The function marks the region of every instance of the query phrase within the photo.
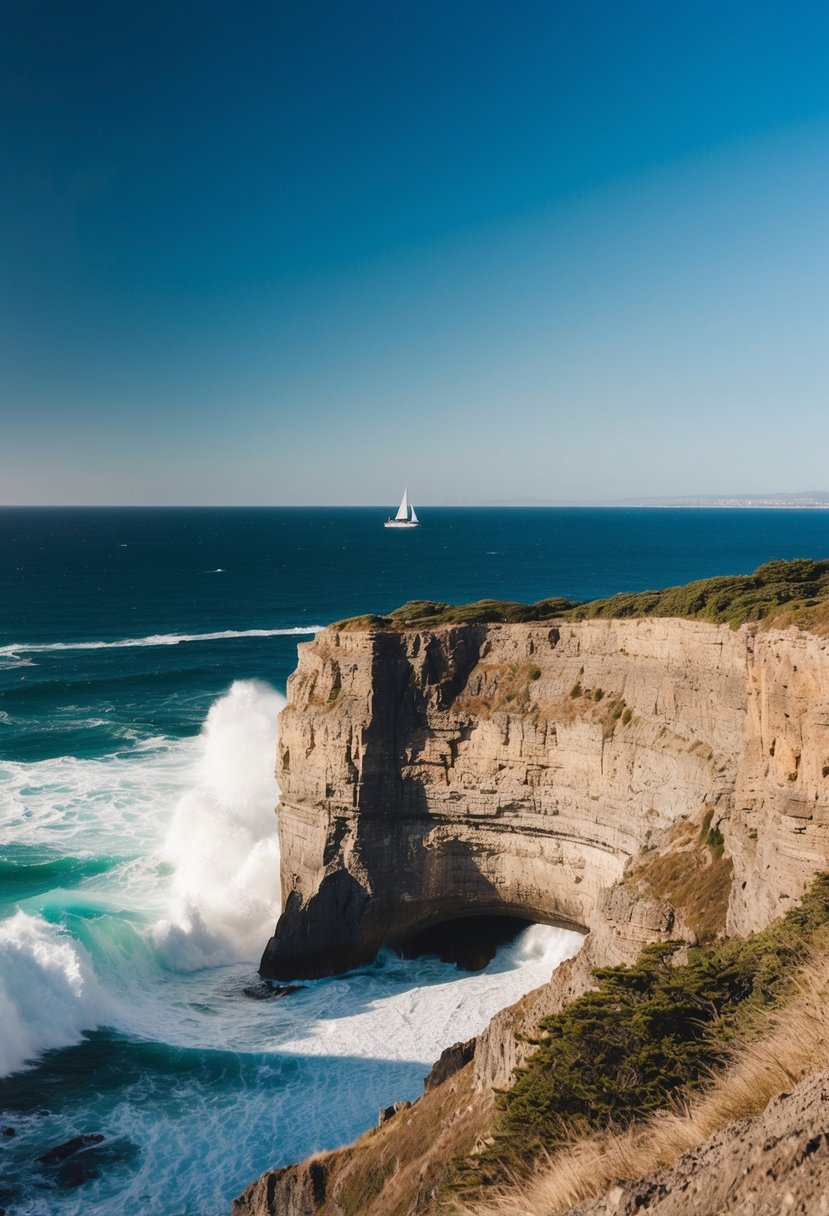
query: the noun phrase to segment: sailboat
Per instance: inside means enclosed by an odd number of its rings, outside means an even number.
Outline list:
[[[388,528],[411,528],[416,527],[420,524],[414,508],[409,498],[407,487],[404,492],[396,515],[386,521],[384,526]]]

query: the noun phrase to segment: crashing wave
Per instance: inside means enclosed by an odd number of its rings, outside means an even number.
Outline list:
[[[0,1076],[16,1071],[45,1050],[69,1046],[79,1041],[85,1031],[109,1023],[115,1016],[115,1003],[98,981],[87,953],[81,944],[41,918],[19,911],[0,924],[0,1043]]]
[[[173,866],[171,911],[155,925],[152,934],[164,962],[175,970],[191,970],[226,962],[257,959],[270,932],[279,902],[279,858],[274,812],[279,792],[274,777],[276,721],[285,699],[265,683],[239,680],[209,710],[199,741],[200,753],[193,775],[193,785],[178,801],[163,847],[162,858]]]

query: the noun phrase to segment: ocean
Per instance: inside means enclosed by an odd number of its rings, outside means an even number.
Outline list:
[[[462,602],[487,597],[533,600],[555,594],[580,599],[753,569],[767,559],[829,555],[829,512],[780,510],[422,509],[419,530],[384,530],[382,509],[8,509],[0,513],[0,1126],[15,1131],[0,1138],[0,1208],[30,1216],[63,1216],[139,1210],[149,1216],[225,1216],[233,1196],[263,1170],[349,1140],[375,1122],[379,1106],[418,1095],[427,1069],[443,1048],[482,1029],[493,1013],[539,983],[579,945],[576,935],[536,925],[499,950],[485,971],[469,975],[431,957],[406,960],[385,952],[371,965],[276,998],[255,974],[259,956],[276,919],[279,891],[273,768],[278,715],[298,644],[325,622],[422,598]],[[82,1154],[60,1162],[37,1159],[79,1133],[105,1137]]]

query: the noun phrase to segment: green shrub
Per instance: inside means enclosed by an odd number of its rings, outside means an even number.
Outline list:
[[[604,693],[601,688],[597,688],[593,694],[593,698],[595,702],[599,702],[604,698]]]
[[[829,561],[803,558],[788,562],[775,560],[760,567],[752,574],[718,577],[660,590],[619,594],[608,598],[579,604],[557,596],[530,604],[484,600],[469,605],[450,605],[434,601],[413,601],[385,616],[368,615],[337,623],[335,627],[347,630],[374,630],[436,627],[440,625],[533,622],[603,618],[669,617],[696,618],[737,628],[747,622],[764,620],[824,629],[829,625]]]
[[[709,829],[706,839],[706,842],[711,850],[718,856],[722,854],[724,847],[724,838],[722,832],[716,827]]]
[[[574,699],[578,698],[582,693],[582,687],[581,683],[577,681],[573,686],[570,691],[570,697]]]
[[[735,1041],[757,1033],[757,1013],[779,1004],[791,987],[796,966],[805,960],[816,931],[829,923],[829,875],[820,875],[800,905],[763,932],[745,939],[729,939],[689,950],[687,963],[672,965],[680,942],[657,943],[645,947],[635,965],[596,969],[597,987],[540,1022],[543,1037],[510,1091],[498,1094],[499,1115],[494,1143],[472,1166],[475,1185],[504,1177],[512,1169],[578,1134],[611,1126],[621,1126],[671,1102],[706,1081],[712,1066],[722,1063]]]
[[[633,717],[632,712],[630,708],[626,708],[623,713],[621,719],[623,725],[628,725]]]

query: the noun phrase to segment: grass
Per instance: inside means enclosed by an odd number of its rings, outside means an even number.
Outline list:
[[[466,688],[456,704],[456,708],[484,717],[503,709],[524,713],[528,709],[530,702],[530,685],[541,678],[541,670],[536,666],[527,662],[493,663],[484,661],[478,664]]]
[[[673,965],[681,942],[663,942],[645,946],[636,965],[596,969],[596,987],[541,1022],[537,1049],[520,1071],[512,1088],[498,1096],[499,1113],[492,1145],[467,1163],[458,1176],[461,1185],[481,1188],[506,1183],[522,1170],[535,1168],[545,1156],[578,1140],[630,1128],[658,1110],[672,1110],[708,1085],[712,1067],[722,1067],[740,1045],[747,1047],[757,1036],[759,1028],[794,995],[792,975],[829,936],[829,875],[817,878],[801,904],[760,934],[716,942],[688,950],[687,960]]]
[[[718,828],[711,826],[713,809],[706,813],[698,833],[689,823],[678,824],[672,833],[667,850],[650,854],[639,864],[627,872],[624,879],[625,885],[637,887],[646,895],[670,903],[699,942],[710,942],[724,930],[732,877],[732,861],[724,853],[724,838]]]
[[[795,626],[821,634],[829,634],[829,561],[802,558],[790,562],[774,561],[761,566],[753,574],[712,578],[661,590],[621,594],[580,604],[560,597],[541,600],[533,604],[487,600],[461,606],[426,600],[411,601],[388,615],[369,614],[336,623],[335,628],[346,631],[377,631],[465,624],[526,623],[547,621],[655,617],[676,617],[728,624],[734,629],[747,622],[760,622],[782,628]]]
[[[829,1036],[827,1030],[829,1003],[829,957],[825,932],[816,938],[814,947],[791,982],[789,998],[783,1007],[755,1020],[753,1036],[730,1053],[727,1067],[711,1078],[710,1083],[685,1103],[623,1127],[575,1138],[565,1146],[542,1156],[528,1174],[514,1174],[482,1197],[454,1204],[457,1216],[549,1216],[606,1193],[621,1179],[638,1179],[674,1165],[679,1158],[734,1121],[759,1114],[776,1095],[790,1089],[812,1071],[829,1066]]]
[[[423,1196],[440,1193],[452,1171],[454,1160],[469,1154],[479,1137],[485,1133],[491,1122],[492,1095],[475,1093],[471,1063],[442,1085],[421,1097],[417,1102],[361,1137],[351,1146],[320,1156],[328,1172],[327,1196],[319,1210],[320,1216],[407,1216],[414,1211],[420,1211]]]

